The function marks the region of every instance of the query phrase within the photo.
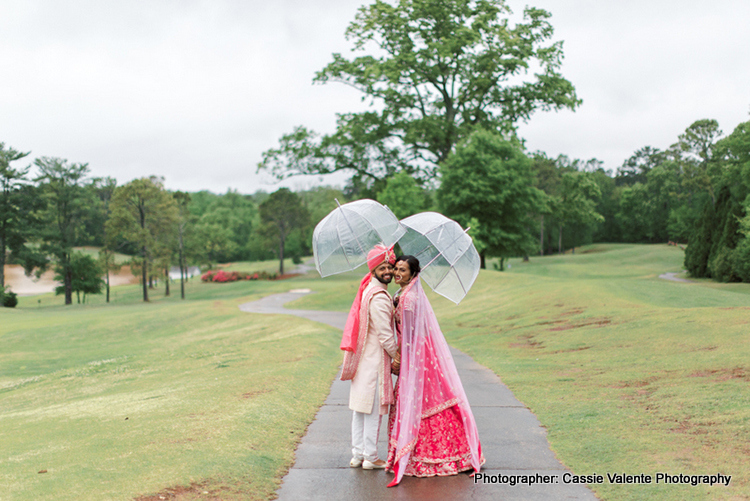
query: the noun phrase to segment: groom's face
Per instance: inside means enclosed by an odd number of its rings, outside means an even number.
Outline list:
[[[376,267],[373,271],[373,276],[382,283],[387,285],[391,282],[393,275],[393,267],[389,262],[385,261]]]

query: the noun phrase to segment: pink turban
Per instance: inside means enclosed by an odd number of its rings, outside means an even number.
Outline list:
[[[372,277],[372,272],[375,268],[386,260],[391,264],[395,264],[395,254],[392,246],[388,248],[379,244],[368,252],[367,261],[370,272],[366,274],[362,280],[358,291],[356,295],[348,316],[343,333],[342,341],[340,347],[341,350],[356,352],[360,321],[360,311],[363,292],[369,283]]]
[[[377,245],[367,253],[367,261],[369,270],[372,271],[387,259],[390,264],[395,264],[395,254],[393,251],[393,246],[387,248],[382,245]]]

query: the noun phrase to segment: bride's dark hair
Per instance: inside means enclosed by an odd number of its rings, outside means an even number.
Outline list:
[[[403,255],[396,258],[396,263],[400,261],[406,262],[409,266],[412,276],[418,275],[421,270],[419,261],[416,257],[409,255]]]

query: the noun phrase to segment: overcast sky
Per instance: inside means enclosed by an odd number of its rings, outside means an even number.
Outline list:
[[[93,176],[113,176],[121,183],[152,174],[163,176],[169,189],[254,192],[259,189],[274,191],[278,186],[269,175],[255,173],[262,152],[277,145],[278,137],[301,124],[323,133],[334,130],[335,113],[365,109],[357,92],[341,84],[312,85],[313,75],[330,61],[332,52],[350,52],[343,34],[361,2],[344,0],[202,1],[174,0],[0,0],[0,142],[31,154],[29,158],[52,156],[89,164]],[[695,120],[715,117],[726,134],[750,116],[750,0],[634,0],[624,1],[570,0],[528,0],[528,4],[551,11],[556,40],[564,40],[563,75],[573,83],[583,104],[576,112],[538,113],[519,130],[529,149],[584,159],[596,158],[613,170],[641,146],[667,147]],[[282,184],[299,190],[318,184],[343,184],[343,177],[323,178],[316,176],[286,181]],[[526,2],[513,0],[508,3],[519,14]]]

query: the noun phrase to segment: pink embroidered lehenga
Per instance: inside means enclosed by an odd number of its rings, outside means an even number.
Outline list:
[[[391,406],[389,417],[389,444],[386,470],[395,473],[396,477],[389,486],[398,485],[403,475],[423,477],[452,475],[471,469],[478,471],[484,462],[475,422],[447,344],[417,276],[401,291],[394,316],[394,320],[401,348],[401,365],[396,391],[396,404]]]

